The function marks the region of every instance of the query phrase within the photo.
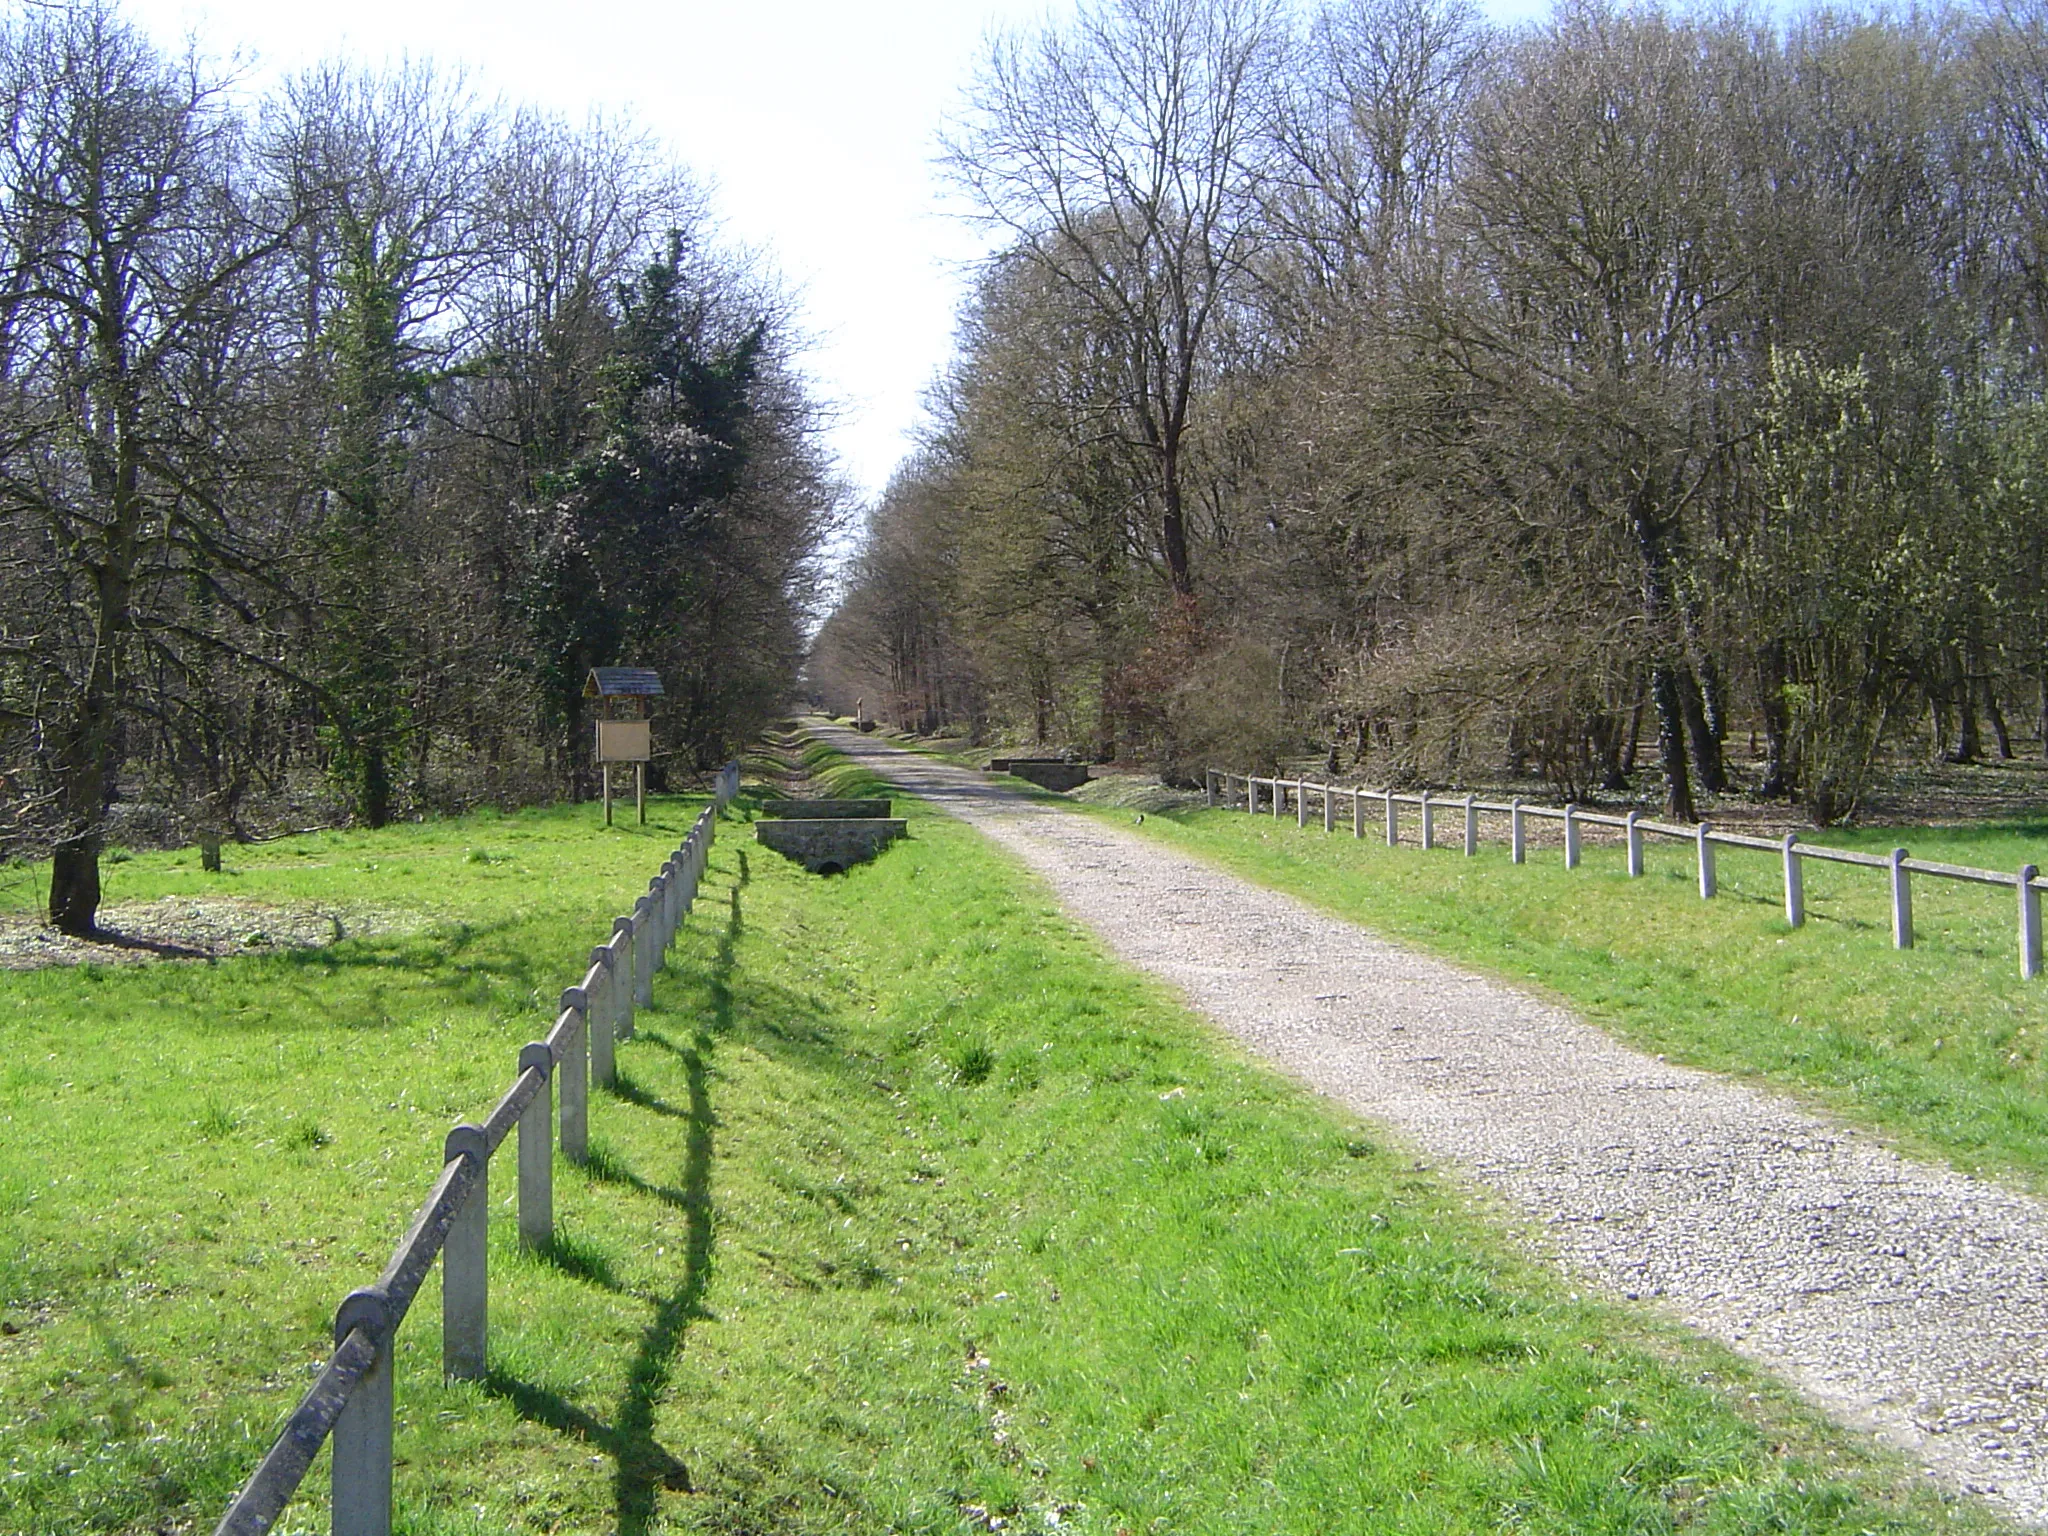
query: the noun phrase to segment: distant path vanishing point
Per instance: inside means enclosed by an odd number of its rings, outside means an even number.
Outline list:
[[[1912,1161],[1777,1096],[1635,1052],[1560,1009],[1377,939],[1360,928],[1148,840],[843,728],[814,726],[833,745],[1015,852],[1046,881],[1070,915],[1100,935],[1122,959],[1171,983],[1211,1019],[1294,1076],[1449,1163],[1538,1220],[1572,1272],[1620,1298],[1647,1301],[1781,1374],[1832,1413],[1906,1450],[1952,1484],[2031,1524],[2048,1526],[2048,1205],[1949,1170]]]

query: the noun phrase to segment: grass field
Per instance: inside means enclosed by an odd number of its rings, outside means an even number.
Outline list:
[[[1783,918],[1781,864],[1776,854],[1719,849],[1717,898],[1699,899],[1691,845],[1646,838],[1646,875],[1630,881],[1619,842],[1587,842],[1580,870],[1565,871],[1558,847],[1531,847],[1528,864],[1514,867],[1505,846],[1505,817],[1471,860],[1461,854],[1462,814],[1448,807],[1438,831],[1455,846],[1423,852],[1415,807],[1404,807],[1404,847],[1387,849],[1377,807],[1369,805],[1364,839],[1353,840],[1346,805],[1333,835],[1320,831],[1320,801],[1312,801],[1311,827],[1219,809],[1149,814],[1140,830],[1387,934],[1553,995],[1638,1045],[1680,1060],[1785,1086],[1919,1150],[2048,1189],[2048,979],[2019,979],[2013,892],[1923,877],[1913,880],[1916,948],[1893,950],[1884,872],[1806,860],[1807,924],[1795,931]],[[1918,857],[1999,870],[2048,864],[2048,822],[2017,820],[1975,827],[1834,829],[1812,840],[1874,853],[1905,845]],[[1129,814],[1092,812],[1130,824]]]
[[[1582,1299],[1518,1256],[1436,1176],[1252,1064],[1058,918],[1043,893],[963,827],[913,810],[912,841],[839,879],[813,879],[726,826],[670,970],[620,1058],[620,1092],[592,1103],[592,1163],[557,1178],[563,1241],[541,1260],[517,1256],[503,1182],[494,1187],[493,1376],[482,1386],[439,1383],[432,1283],[400,1336],[399,1495],[407,1531],[1023,1532],[1897,1532],[1984,1529],[1990,1522],[1818,1421],[1728,1357]],[[447,1124],[487,1107],[583,956],[695,808],[660,801],[654,829],[600,833],[588,808],[303,839],[249,853],[226,879],[243,896],[361,903],[416,915],[417,933],[211,965],[0,975],[0,1448],[0,1531],[134,1533],[208,1527],[325,1351],[333,1304],[373,1275],[432,1173]],[[192,890],[206,879],[170,855],[118,865],[116,896]],[[323,1529],[318,1471],[292,1530]],[[1234,838],[1220,818],[1174,835]]]

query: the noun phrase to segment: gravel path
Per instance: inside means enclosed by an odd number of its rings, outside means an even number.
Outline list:
[[[1170,982],[1220,1025],[1296,1077],[1461,1169],[1542,1223],[1564,1263],[1590,1283],[1629,1300],[1647,1300],[1790,1379],[1831,1412],[1906,1449],[1951,1483],[2034,1525],[2048,1521],[2048,1205],[1917,1161],[1767,1093],[1640,1054],[1554,1007],[1376,939],[1361,929],[1131,833],[1006,792],[980,775],[918,757],[843,728],[819,732],[896,783],[973,825],[1038,871],[1071,915],[1103,937],[1122,958]]]

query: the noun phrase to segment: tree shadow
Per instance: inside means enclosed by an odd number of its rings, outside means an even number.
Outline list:
[[[636,1440],[600,1420],[560,1394],[492,1368],[481,1383],[485,1391],[508,1402],[522,1418],[586,1442],[611,1457],[622,1471],[630,1467],[635,1478],[650,1487],[680,1492],[695,1492],[686,1464],[651,1439]]]
[[[661,1116],[682,1119],[689,1119],[689,1111],[671,1104],[642,1085],[622,1070],[615,1067],[613,1082],[601,1089],[618,1099]],[[670,1041],[647,1030],[636,1030],[635,1038],[647,1040],[683,1055]]]
[[[730,1024],[735,942],[745,926],[742,893],[751,875],[744,850],[730,896],[730,914],[712,961],[710,980],[714,1020],[678,1052],[685,1070],[687,1097],[684,1165],[680,1191],[665,1192],[684,1213],[685,1237],[681,1284],[659,1304],[641,1338],[615,1418],[620,1435],[628,1446],[652,1446],[654,1424],[691,1322],[707,1315],[702,1307],[714,1256],[710,1181],[715,1120],[709,1093],[709,1058],[717,1033]],[[666,1486],[649,1457],[617,1457],[615,1495],[621,1536],[646,1536],[658,1512],[658,1494]]]
[[[743,852],[726,927],[717,946],[709,979],[717,1023],[708,1023],[686,1045],[646,1029],[635,1034],[677,1055],[684,1067],[688,1103],[677,1107],[621,1074],[612,1089],[621,1100],[683,1122],[685,1128],[681,1182],[670,1185],[646,1179],[603,1145],[592,1145],[582,1166],[589,1178],[633,1189],[682,1212],[685,1228],[680,1281],[667,1295],[653,1298],[654,1313],[642,1331],[613,1420],[609,1425],[554,1391],[495,1370],[486,1377],[485,1389],[509,1402],[523,1418],[585,1441],[611,1457],[619,1536],[647,1536],[657,1521],[660,1492],[695,1492],[685,1465],[656,1442],[655,1424],[692,1322],[707,1316],[703,1303],[714,1257],[710,1182],[716,1120],[709,1095],[710,1057],[718,1029],[730,1026],[735,940],[743,928],[742,888],[750,875]],[[625,1289],[601,1253],[562,1234],[538,1257],[586,1281],[624,1293]]]
[[[710,1017],[707,1032],[712,1039],[741,1039],[766,1053],[816,1071],[864,1082],[872,1077],[872,1063],[859,1061],[847,1052],[839,1036],[822,1022],[824,1016],[817,1001],[790,987],[756,976],[747,978],[745,989],[747,1008],[742,1013],[735,996],[735,946],[746,927],[741,892],[752,878],[747,851],[739,850],[737,879],[729,894],[729,914],[710,961],[700,975],[692,977],[684,999],[671,995],[662,1010],[670,1019],[689,1015],[694,1009]],[[657,1028],[637,1026],[634,1037],[688,1062],[691,1049]]]
[[[171,942],[124,934],[115,929],[97,926],[89,935],[80,936],[82,941],[107,947],[151,953],[162,959],[213,961],[222,958],[209,951]]]

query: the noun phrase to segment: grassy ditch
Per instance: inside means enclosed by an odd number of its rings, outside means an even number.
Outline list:
[[[911,807],[913,839],[839,878],[814,878],[728,829],[640,1036],[620,1050],[620,1091],[592,1103],[593,1161],[557,1181],[563,1240],[542,1260],[515,1255],[507,1210],[495,1229],[493,1379],[478,1387],[439,1383],[431,1283],[401,1338],[399,1494],[409,1532],[1496,1532],[1905,1532],[1988,1529],[1989,1519],[1819,1421],[1725,1355],[1583,1300],[1510,1250],[1437,1176],[1256,1066],[1061,920],[1039,888],[966,828]],[[566,811],[509,819],[489,832],[508,865],[469,863],[467,824],[340,839],[354,868],[434,900],[435,927],[390,952],[267,958],[131,974],[0,976],[9,1057],[46,1075],[7,1081],[0,1162],[8,1193],[0,1409],[11,1473],[0,1487],[0,1530],[143,1532],[211,1518],[322,1352],[333,1302],[372,1273],[423,1185],[445,1124],[484,1105],[623,880],[642,877],[640,850]],[[868,787],[820,752],[810,766],[838,792]],[[123,879],[185,878],[137,859]],[[286,844],[263,858],[309,879]]]
[[[1964,1166],[2015,1175],[2037,1190],[2048,1186],[2048,980],[2021,981],[2016,970],[2016,899],[2012,892],[1918,876],[1913,884],[1917,947],[1902,953],[1891,948],[1888,888],[1882,871],[1806,860],[1807,923],[1796,931],[1783,919],[1781,863],[1775,853],[1718,850],[1718,897],[1699,899],[1691,845],[1646,838],[1646,875],[1630,881],[1620,843],[1587,841],[1580,870],[1565,871],[1559,848],[1532,846],[1527,865],[1514,867],[1505,846],[1505,817],[1470,860],[1462,855],[1462,812],[1445,805],[1438,834],[1454,846],[1423,852],[1415,807],[1403,807],[1404,847],[1386,848],[1379,806],[1367,802],[1364,839],[1354,840],[1343,801],[1335,834],[1322,833],[1318,800],[1309,827],[1221,810],[1148,815],[1139,830],[1377,930],[1524,985],[1534,984],[1640,1046],[1692,1064],[1773,1082]],[[2001,870],[2048,862],[2048,823],[2023,821],[1975,827],[1835,829],[1814,840],[1874,853],[1905,845],[1918,857]]]

